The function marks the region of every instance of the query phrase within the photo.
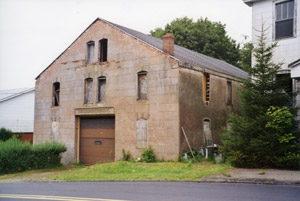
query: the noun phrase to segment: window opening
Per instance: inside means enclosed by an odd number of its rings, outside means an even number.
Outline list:
[[[232,82],[231,81],[227,81],[227,104],[230,104],[231,106],[232,102]]]
[[[213,144],[213,142],[211,130],[210,120],[208,119],[204,119],[203,122],[203,134],[204,132],[203,138],[204,144],[208,146]]]
[[[143,71],[138,73],[138,98],[139,100],[143,100],[147,99],[147,93],[148,89],[147,84],[147,72]]]
[[[204,73],[203,78],[203,101],[206,102],[210,101],[210,75],[206,73]]]
[[[275,39],[278,39],[288,37],[293,37],[294,33],[294,1],[284,1],[286,2],[282,2],[275,5],[275,30]]]
[[[137,120],[136,124],[137,134],[136,138],[137,142],[137,148],[147,148],[147,120],[143,119],[138,119],[140,120]]]
[[[100,62],[106,62],[107,60],[107,56],[108,40],[106,39],[101,39],[99,42],[100,49],[99,53],[100,51]]]
[[[92,63],[94,60],[94,48],[95,46],[94,41],[91,41],[87,43],[87,64]]]
[[[53,99],[52,103],[53,101],[52,105],[55,106],[59,106],[60,92],[60,84],[59,82],[55,82],[54,84],[53,82]]]
[[[104,102],[105,98],[106,86],[106,78],[103,76],[102,76],[98,78],[98,102]]]
[[[89,78],[85,79],[85,102],[84,100],[85,104],[89,104],[94,102],[92,100],[93,98],[92,87],[93,83],[93,79],[92,78]]]

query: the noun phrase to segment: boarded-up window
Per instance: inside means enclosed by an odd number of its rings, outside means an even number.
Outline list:
[[[207,145],[211,145],[213,144],[212,137],[211,129],[210,120],[208,119],[204,119],[203,124],[203,130],[204,136],[203,134],[204,139],[204,143]]]
[[[106,78],[102,76],[98,78],[98,102],[104,102],[105,100],[106,84]]]
[[[99,50],[100,54],[100,62],[106,62],[107,60],[107,56],[108,40],[106,39],[102,39],[99,41],[99,45],[100,51]]]
[[[142,71],[138,73],[138,98],[139,100],[143,100],[147,99],[147,94],[148,90],[147,83],[147,72],[143,71]]]
[[[230,104],[231,106],[232,102],[232,82],[228,81],[227,84],[227,104]]]
[[[54,106],[59,106],[60,92],[60,84],[59,82],[55,82],[54,84],[53,82],[53,89],[52,104]]]
[[[87,64],[92,63],[94,60],[94,49],[95,45],[94,41],[91,41],[87,43]]]
[[[203,101],[206,102],[210,101],[210,75],[206,73],[204,73],[203,76]]]
[[[92,88],[93,83],[93,79],[92,78],[89,78],[85,79],[85,104],[88,104],[93,103],[93,95],[92,91],[93,87]]]
[[[137,133],[136,140],[137,138],[137,148],[147,148],[147,120],[143,119],[138,119],[136,123]]]

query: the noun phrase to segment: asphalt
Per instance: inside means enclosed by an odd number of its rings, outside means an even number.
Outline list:
[[[206,182],[214,182],[235,183],[245,183],[266,184],[270,184],[293,185],[300,185],[300,171],[281,170],[273,169],[248,169],[234,168],[227,173],[228,174],[221,175],[217,175],[209,177],[201,178],[201,180],[199,181]]]

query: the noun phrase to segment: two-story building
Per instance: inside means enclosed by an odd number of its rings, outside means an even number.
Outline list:
[[[187,150],[187,143],[182,130],[184,129],[188,140],[192,147],[200,148],[204,143],[213,144],[219,144],[222,130],[226,125],[228,114],[239,110],[239,100],[237,92],[240,85],[240,79],[246,79],[249,75],[238,68],[220,60],[209,57],[176,45],[172,34],[166,34],[161,40],[128,28],[98,18],[60,55],[36,78],[34,143],[49,141],[59,141],[65,143],[68,149],[63,156],[63,164],[80,161],[86,164],[116,160],[122,158],[122,150],[129,151],[133,157],[140,157],[142,150],[151,146],[158,158],[168,160],[177,160],[179,154]]]

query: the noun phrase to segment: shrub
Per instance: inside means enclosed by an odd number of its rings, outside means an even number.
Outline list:
[[[53,167],[61,165],[60,161],[61,159],[61,153],[66,151],[66,146],[60,143],[47,143],[32,145],[28,142],[23,143],[15,138],[12,138],[4,142],[0,142],[0,174],[12,173],[19,172],[27,170],[34,169]]]
[[[13,137],[13,132],[9,129],[1,128],[0,131],[0,141],[5,141]]]
[[[122,153],[123,157],[122,160],[125,161],[129,161],[130,157],[131,156],[129,151],[125,152],[124,148],[123,150],[122,148]]]
[[[156,160],[155,153],[154,155],[154,151],[150,146],[148,149],[144,149],[142,153],[142,160],[147,163],[155,162]]]

